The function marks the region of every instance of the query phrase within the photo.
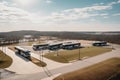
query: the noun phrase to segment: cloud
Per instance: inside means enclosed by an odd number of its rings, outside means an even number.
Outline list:
[[[105,3],[100,3],[100,5],[103,5]]]
[[[63,22],[67,21],[66,22],[78,20],[86,19],[88,18],[100,16],[101,17],[106,18],[107,15],[108,17],[108,13],[102,13],[101,11],[105,10],[109,10],[112,9],[112,4],[116,4],[113,2],[112,1],[111,5],[95,5],[88,7],[78,8],[68,9],[58,12],[54,12],[47,16],[42,16],[38,15],[35,13],[31,13],[20,8],[13,6],[9,5],[9,3],[4,1],[5,2],[0,2],[0,22],[16,22],[21,23],[21,22],[23,23],[30,22],[30,24],[34,23],[41,24],[50,24],[48,23],[56,24],[58,22]],[[52,1],[53,0],[45,0],[49,2],[48,3]],[[102,2],[101,4],[103,4]]]
[[[111,6],[117,4],[119,4],[120,2],[120,0],[119,0],[115,2],[111,2],[107,5]]]
[[[67,20],[71,20],[84,19],[96,16],[105,16],[109,14],[105,13],[98,13],[100,14],[96,13],[92,13],[92,12],[97,11],[108,10],[112,8],[111,6],[93,6],[89,7],[81,8],[76,8],[64,10],[60,12],[56,12],[52,13],[53,14],[49,17],[55,21],[58,20],[58,21]]]
[[[90,6],[92,7],[79,8],[77,8],[65,10],[62,12],[68,12],[72,11],[79,12],[85,12],[99,10],[97,11],[102,10],[111,9],[113,7],[109,6]]]
[[[9,6],[7,2],[0,2],[0,22],[25,22],[30,21],[30,15],[32,15],[28,12],[19,8],[15,7],[13,7]]]
[[[113,14],[113,16],[120,16],[120,13],[115,13],[117,14]]]
[[[52,0],[46,0],[46,3],[50,3],[48,4],[52,3]]]
[[[74,31],[85,30],[91,30],[91,31],[95,30],[99,30],[97,26],[100,28],[102,27],[101,31],[102,30],[106,29],[105,28],[105,26],[100,24],[103,24],[105,23],[103,22],[99,24],[95,22],[99,22],[96,17],[109,18],[107,11],[107,10],[111,10],[113,5],[120,3],[120,0],[116,2],[112,2],[106,5],[103,3],[101,3],[97,5],[93,5],[89,7],[77,8],[68,9],[57,12],[53,12],[49,15],[40,16],[42,15],[41,13],[41,15],[37,13],[32,13],[25,10],[21,8],[18,8],[17,4],[13,3],[12,4],[5,1],[1,2],[0,3],[0,29],[6,31],[6,29],[7,27],[7,30],[15,30],[26,29],[45,30],[47,29],[52,31],[53,30],[68,30]],[[47,4],[48,3],[52,3],[52,0],[45,0]],[[118,14],[114,14],[113,16],[120,16],[120,13],[116,13]],[[84,20],[90,20],[89,23],[84,22]],[[108,25],[108,27],[106,30],[110,27],[109,26],[114,29],[112,25]],[[89,24],[92,22],[94,24]],[[92,29],[91,26],[94,26]],[[69,29],[68,28],[67,26],[69,26]],[[24,26],[23,24],[24,22]],[[6,28],[4,27],[6,26]],[[9,24],[10,23],[12,24]],[[61,24],[62,23],[64,24]],[[96,23],[96,26],[95,24]],[[81,25],[82,24],[84,25]],[[76,27],[73,27],[74,26]],[[85,27],[82,27],[83,26]]]
[[[117,4],[118,3],[120,3],[120,0],[118,0]]]
[[[111,5],[110,6],[117,4],[117,2],[112,2],[107,5]]]

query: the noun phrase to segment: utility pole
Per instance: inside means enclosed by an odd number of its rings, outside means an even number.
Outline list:
[[[41,55],[40,50],[38,51],[40,56],[40,61],[41,59]]]

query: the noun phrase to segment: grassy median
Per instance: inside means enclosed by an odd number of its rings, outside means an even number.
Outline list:
[[[12,58],[7,55],[1,51],[0,52],[0,68],[5,68],[9,67],[12,63]]]
[[[48,65],[46,63],[42,61],[37,59],[38,58],[31,57],[31,62],[35,64],[40,67],[44,67]]]
[[[107,60],[96,64],[86,68],[74,71],[63,75],[61,75],[54,79],[55,80],[119,80],[120,78],[120,58],[114,58]]]
[[[67,63],[74,60],[78,60],[79,58],[79,50],[80,52],[80,57],[81,59],[90,57],[105,53],[106,52],[112,51],[112,49],[110,48],[96,47],[88,47],[84,48],[80,48],[80,50],[78,49],[72,50],[68,50],[58,51],[58,57],[57,55],[57,51],[50,53],[49,53],[43,56],[47,58],[58,62]]]

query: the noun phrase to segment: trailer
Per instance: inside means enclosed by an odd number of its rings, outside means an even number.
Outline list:
[[[21,47],[17,46],[15,48],[16,52],[14,53],[16,53],[30,60],[31,60],[31,56],[30,51]]]

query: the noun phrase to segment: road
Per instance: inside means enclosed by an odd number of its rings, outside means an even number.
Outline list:
[[[91,65],[93,65],[102,61],[115,57],[120,57],[120,45],[117,45],[113,44],[113,46],[115,49],[113,51],[109,52],[96,56],[86,59],[71,63],[71,64],[61,67],[54,69],[50,69],[50,72],[54,75],[58,74],[62,74],[76,70],[81,69],[87,67]],[[46,72],[38,72],[40,73],[36,73],[27,75],[16,75],[16,76],[4,79],[5,80],[42,80],[40,79],[48,80],[52,80],[52,76],[51,78],[47,78],[49,77],[44,73]],[[48,79],[43,79],[46,78]]]

